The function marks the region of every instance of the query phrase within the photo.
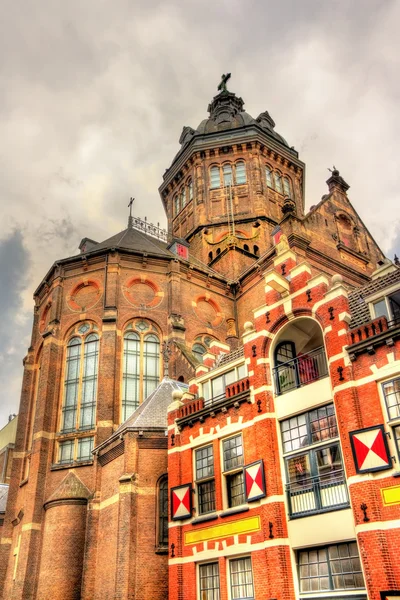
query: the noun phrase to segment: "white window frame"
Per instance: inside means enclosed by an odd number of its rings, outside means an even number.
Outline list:
[[[220,439],[220,461],[221,469],[222,491],[222,497],[224,510],[233,510],[246,505],[245,488],[244,468],[245,462],[245,456],[243,438],[242,432],[239,432]],[[242,455],[242,463],[225,471],[224,451],[224,442],[230,439],[236,438],[237,437],[241,437]],[[228,478],[239,473],[243,473],[243,502],[230,507],[228,485]]]
[[[246,559],[250,560],[251,574],[252,578],[253,596],[245,596],[237,600],[255,600],[256,597],[255,590],[254,571],[252,562],[252,558],[251,554],[245,554],[245,555],[230,557],[226,562],[226,577],[228,592],[228,600],[235,600],[236,597],[233,596],[232,591],[231,564],[236,561],[241,560],[246,560]]]
[[[216,502],[216,479],[215,472],[216,470],[214,446],[213,443],[209,443],[202,446],[195,448],[193,452],[193,468],[195,492],[196,516],[201,517],[215,513],[217,509]],[[211,475],[200,478],[197,478],[197,453],[211,446],[213,458],[213,474]],[[210,511],[204,512],[200,512],[200,503],[199,488],[202,484],[214,482],[214,509]]]

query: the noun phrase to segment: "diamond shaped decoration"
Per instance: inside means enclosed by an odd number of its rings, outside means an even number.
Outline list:
[[[350,432],[350,437],[355,465],[357,473],[362,473],[378,471],[388,469],[392,467],[392,461],[390,456],[383,424]]]
[[[192,514],[192,489],[191,484],[185,484],[171,489],[171,516],[172,520],[182,520],[186,519],[191,518]]]
[[[246,501],[251,502],[259,499],[266,496],[266,494],[263,461],[259,460],[244,467],[245,479],[245,483]]]

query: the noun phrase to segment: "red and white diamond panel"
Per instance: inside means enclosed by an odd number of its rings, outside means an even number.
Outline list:
[[[191,517],[191,505],[192,491],[191,484],[186,484],[181,486],[171,489],[171,518],[174,520],[183,520]]]
[[[357,472],[360,473],[375,471],[391,468],[391,460],[389,453],[384,430],[382,425],[356,431],[350,432],[352,446],[354,459]]]
[[[381,600],[400,600],[400,591],[398,590],[395,591],[393,590],[389,591],[382,591],[380,592]]]
[[[246,498],[247,502],[251,502],[263,497],[266,495],[265,486],[264,470],[263,465],[263,460],[258,461],[244,467],[245,479]]]

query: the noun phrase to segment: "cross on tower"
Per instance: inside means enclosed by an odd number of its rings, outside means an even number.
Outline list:
[[[218,90],[222,92],[224,91],[228,91],[226,86],[227,82],[230,78],[231,77],[231,73],[226,73],[228,74],[223,74],[221,77],[221,82],[218,86]]]
[[[132,207],[133,203],[135,199],[134,197],[131,197],[129,202],[128,205],[129,209],[130,209],[128,221],[128,228],[132,228],[133,226]]]

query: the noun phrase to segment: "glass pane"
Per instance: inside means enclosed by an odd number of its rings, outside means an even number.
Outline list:
[[[158,337],[152,334],[146,336],[144,339],[144,375],[143,379],[144,387],[144,391],[143,400],[147,398],[156,388],[159,383],[160,361],[160,345]]]
[[[199,580],[200,596],[201,600],[220,600],[219,587],[219,568],[218,563],[210,563],[212,564],[200,565],[199,570]]]
[[[200,479],[212,476],[214,475],[214,465],[213,452],[213,448],[211,445],[206,447],[196,450],[196,479]]]
[[[67,440],[69,441],[61,442],[59,445],[59,462],[62,463],[68,463],[73,461],[73,449],[74,441],[72,440]]]
[[[276,192],[277,190],[280,194],[281,193],[283,192],[282,187],[282,180],[280,175],[276,172],[274,174],[275,186]]]
[[[239,184],[245,184],[246,182],[246,172],[245,163],[241,161],[237,163],[236,164],[236,183]]]
[[[80,461],[91,460],[92,458],[93,443],[94,439],[93,437],[89,437],[83,438],[78,439],[77,460]]]
[[[224,186],[232,185],[233,181],[232,180],[232,169],[231,165],[224,165],[223,168],[223,174],[224,182]]]
[[[228,475],[226,478],[227,482],[228,502],[229,507],[239,506],[245,502],[244,487],[244,475],[242,470],[232,475]]]
[[[220,172],[219,167],[215,167],[217,166],[211,168],[210,173],[210,178],[211,188],[219,188],[220,186]]]
[[[140,338],[138,334],[132,332],[125,335],[124,340],[123,375],[122,398],[122,421],[125,421],[134,411],[139,405],[139,395],[140,373],[139,363],[140,359]]]
[[[266,167],[266,179],[268,187],[273,187],[272,174],[272,172],[270,168],[268,167]]]
[[[243,465],[243,457],[242,436],[239,435],[223,440],[224,469],[224,471],[228,471],[237,467]]]
[[[290,197],[291,195],[290,189],[290,185],[289,181],[286,177],[284,178],[283,179],[283,187],[284,193],[285,195]]]

